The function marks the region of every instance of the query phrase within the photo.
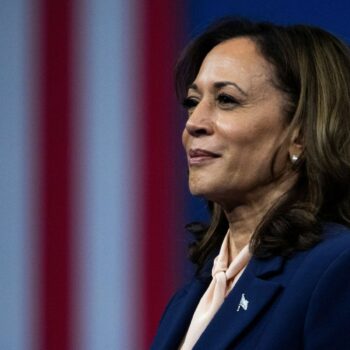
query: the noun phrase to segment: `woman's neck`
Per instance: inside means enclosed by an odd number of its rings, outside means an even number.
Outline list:
[[[282,182],[272,184],[247,200],[238,204],[229,206],[223,206],[224,211],[229,224],[231,253],[240,251],[244,246],[248,244],[253,234],[254,233],[266,214],[272,207],[292,186],[297,178],[291,177],[287,180],[281,181]]]
[[[247,206],[242,205],[229,212],[225,211],[226,217],[228,221],[229,225],[230,236],[231,256],[235,256],[234,252],[239,252],[244,246],[248,244],[252,235],[255,231],[259,224],[262,220],[267,211],[261,207]]]

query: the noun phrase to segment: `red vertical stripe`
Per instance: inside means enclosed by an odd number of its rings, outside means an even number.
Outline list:
[[[179,37],[181,33],[180,21],[177,15],[177,7],[181,7],[181,2],[170,0],[145,0],[144,25],[144,80],[145,105],[144,110],[144,171],[143,175],[144,197],[144,296],[144,319],[143,323],[145,334],[144,349],[148,348],[156,329],[160,316],[169,297],[173,292],[179,278],[179,261],[175,261],[176,250],[181,234],[177,229],[181,213],[176,186],[181,186],[181,172],[176,167],[180,144],[174,140],[180,137],[179,126],[175,116],[175,99],[173,85],[173,70]]]
[[[71,338],[71,253],[70,249],[71,231],[71,126],[72,111],[71,74],[71,20],[73,0],[41,0],[42,18],[41,34],[42,46],[40,73],[42,97],[40,110],[42,159],[41,188],[41,234],[41,293],[40,308],[41,313],[39,329],[42,350],[70,350]]]

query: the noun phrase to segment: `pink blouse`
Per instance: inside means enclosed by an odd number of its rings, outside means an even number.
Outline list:
[[[224,239],[220,249],[219,255],[215,258],[212,271],[212,280],[206,291],[203,295],[195,311],[180,350],[191,350],[220,307],[223,303],[226,297],[233,288],[242,274],[251,257],[248,243],[239,253],[237,249],[231,262],[229,261],[230,253],[230,231],[228,231]]]

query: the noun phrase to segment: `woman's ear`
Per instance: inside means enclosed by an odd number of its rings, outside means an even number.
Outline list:
[[[303,141],[302,138],[301,133],[299,128],[295,129],[294,129],[291,135],[291,139],[290,145],[288,150],[289,152],[289,156],[292,163],[295,164],[299,159],[304,149]]]

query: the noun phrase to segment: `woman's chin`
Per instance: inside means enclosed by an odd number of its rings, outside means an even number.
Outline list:
[[[214,187],[216,187],[212,180],[209,176],[200,176],[200,174],[196,173],[190,172],[189,180],[188,181],[189,189],[192,195],[197,196],[202,196],[207,197],[205,196],[209,195],[215,191]]]
[[[195,185],[191,185],[190,183],[189,187],[190,193],[194,196],[205,196],[206,192],[207,193],[206,189],[201,186]]]
[[[189,187],[190,193],[194,196],[202,197],[206,199],[207,200],[214,201],[216,196],[215,195],[216,192],[211,189],[211,187],[207,185],[201,185],[195,184],[197,185],[191,185],[190,183]]]
[[[202,191],[201,191],[196,187],[194,187],[194,188],[190,186],[189,188],[190,192],[193,196],[201,196],[203,195]]]

